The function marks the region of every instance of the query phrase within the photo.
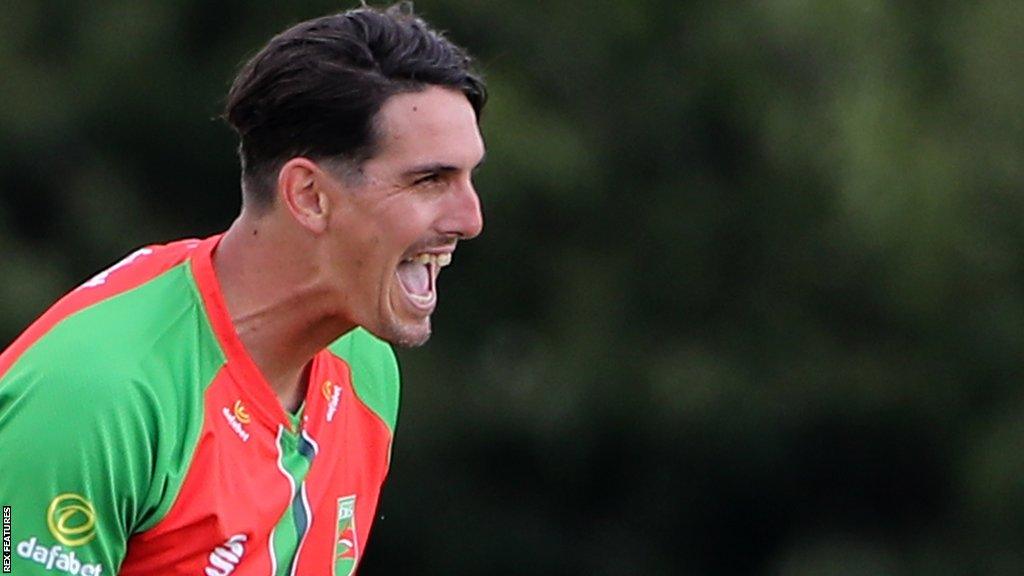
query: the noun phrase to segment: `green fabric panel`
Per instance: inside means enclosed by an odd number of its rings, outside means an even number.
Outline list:
[[[354,390],[359,398],[384,421],[393,435],[397,419],[400,396],[400,377],[396,357],[390,345],[372,335],[364,329],[356,328],[332,344],[328,350],[346,361],[351,368]]]
[[[61,321],[18,359],[0,382],[0,502],[12,505],[13,544],[29,543],[48,548],[58,544],[75,558],[63,558],[67,563],[102,564],[104,574],[114,574],[123,559],[128,537],[157,523],[172,505],[188,468],[202,422],[203,392],[225,361],[202,312],[188,265],[182,264],[136,288],[75,313]],[[13,574],[53,574],[45,566],[14,553]]]
[[[289,505],[274,529],[272,535],[272,544],[275,566],[273,576],[288,576],[291,570],[300,537],[294,519],[292,507]]]
[[[302,539],[308,531],[311,519],[304,508],[301,493],[303,484],[312,463],[311,458],[302,454],[298,447],[300,440],[297,434],[293,434],[282,430],[279,435],[278,454],[280,469],[289,476],[293,488],[289,506],[287,506],[272,533],[272,547],[276,563],[275,576],[286,576],[290,574],[297,550]],[[296,520],[300,514],[305,524],[301,527]]]
[[[304,409],[304,401],[295,412],[296,413],[285,412],[291,424],[291,432],[297,432],[302,426],[302,421]]]

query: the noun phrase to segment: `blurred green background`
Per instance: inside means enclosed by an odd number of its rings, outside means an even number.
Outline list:
[[[401,352],[405,387],[393,469],[361,574],[868,575],[1021,574],[1024,570],[1024,226],[1024,3],[1012,0],[974,2],[849,0],[506,2],[421,0],[416,10],[477,56],[493,94],[483,122],[490,158],[478,178],[486,220],[485,235],[465,245],[444,276],[434,338],[426,348]],[[0,344],[5,345],[57,297],[141,244],[220,232],[234,219],[239,199],[233,134],[216,119],[235,69],[273,34],[302,19],[351,7],[333,2],[11,0],[0,11]]]

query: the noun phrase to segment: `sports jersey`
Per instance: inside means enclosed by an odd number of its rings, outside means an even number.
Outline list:
[[[135,575],[347,575],[353,573],[364,550],[389,461],[398,404],[399,376],[392,347],[358,328],[312,358],[307,392],[299,414],[288,414],[236,336],[211,262],[219,237],[142,248],[61,299],[0,355],[0,504],[11,506],[13,575]]]

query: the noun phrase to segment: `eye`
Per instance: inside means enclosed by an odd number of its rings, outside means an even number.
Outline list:
[[[413,185],[417,186],[424,185],[428,185],[436,183],[441,180],[441,175],[435,172],[426,175],[419,178],[414,181]]]

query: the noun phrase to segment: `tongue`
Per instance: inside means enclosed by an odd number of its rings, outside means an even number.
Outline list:
[[[423,296],[429,295],[430,291],[430,275],[428,266],[422,264],[410,262],[406,262],[399,265],[397,269],[398,275],[403,286],[411,294]]]

